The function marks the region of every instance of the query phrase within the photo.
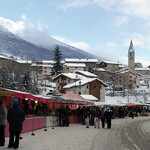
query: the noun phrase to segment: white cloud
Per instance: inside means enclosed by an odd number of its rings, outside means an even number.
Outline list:
[[[88,52],[91,52],[92,48],[91,45],[85,42],[81,42],[80,40],[80,42],[74,41],[71,40],[61,36],[54,36],[52,37],[64,43],[66,43],[74,47],[84,50]]]
[[[89,6],[93,5],[98,6],[101,8],[106,9],[112,11],[117,11],[123,14],[128,16],[129,17],[133,16],[136,17],[140,17],[145,19],[149,19],[150,15],[150,1],[148,0],[81,0],[67,0],[62,2],[61,7],[65,9],[69,8],[73,8]]]
[[[25,29],[24,22],[22,21],[15,22],[11,20],[1,17],[0,18],[0,24],[6,28],[11,32],[15,34],[15,33],[20,32],[21,32]]]
[[[114,48],[118,45],[116,43],[112,42],[107,42],[106,44],[108,48]]]
[[[124,16],[118,16],[116,19],[116,25],[119,26],[127,24],[129,20],[128,17]]]
[[[87,6],[91,4],[91,0],[66,0],[68,1],[64,1],[66,2],[62,4],[61,7],[62,8],[65,10],[68,8],[74,7],[74,8]],[[92,0],[92,1],[93,1],[94,0]]]

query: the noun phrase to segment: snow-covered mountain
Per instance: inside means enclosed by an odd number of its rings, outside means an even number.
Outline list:
[[[50,37],[50,36],[44,34],[29,26],[17,26],[18,24],[10,20],[0,17],[0,54],[6,55],[7,56],[16,58],[32,60],[32,61],[53,59],[53,51],[57,45],[59,47],[63,55],[63,58],[96,58],[100,60],[102,58],[100,58],[77,48],[70,46],[55,39]]]

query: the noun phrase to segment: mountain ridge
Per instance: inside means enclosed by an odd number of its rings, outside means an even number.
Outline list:
[[[0,25],[0,53],[9,57],[19,58],[20,59],[32,60],[34,62],[40,60],[48,60],[53,59],[53,52],[56,46],[58,46],[60,49],[62,53],[63,58],[95,58],[100,60],[100,58],[89,53],[79,49],[66,44],[61,42],[57,40],[56,41],[58,41],[58,44],[57,42],[52,44],[50,48],[46,48],[25,40],[17,35],[9,31],[5,27]],[[54,40],[55,42],[55,38]],[[59,44],[60,42],[60,46]]]

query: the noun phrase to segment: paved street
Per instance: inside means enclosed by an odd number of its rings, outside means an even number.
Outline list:
[[[150,119],[149,117],[138,117],[134,119],[129,118],[125,119],[113,119],[112,122],[112,129],[106,129],[108,128],[102,129],[103,128],[97,129],[96,129],[92,126],[89,127],[91,128],[87,128],[83,125],[79,125],[75,124],[71,125],[68,127],[55,127],[53,130],[51,127],[47,128],[49,130],[45,131],[43,129],[36,131],[34,131],[35,135],[36,136],[33,136],[29,133],[22,134],[23,139],[21,140],[20,141],[20,150],[61,150],[115,150],[148,150],[149,142],[150,137],[148,139],[150,132],[150,122],[146,121]],[[7,137],[5,147],[1,148],[2,149],[8,149],[7,147],[8,143],[8,139]],[[144,145],[141,144],[143,143]]]

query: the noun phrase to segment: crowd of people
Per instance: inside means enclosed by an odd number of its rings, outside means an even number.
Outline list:
[[[75,112],[77,119],[77,123],[84,125],[86,125],[86,128],[89,128],[90,125],[94,126],[96,128],[100,128],[100,121],[102,125],[102,128],[104,128],[106,123],[108,129],[112,128],[111,127],[111,121],[112,117],[114,114],[113,109],[110,107],[104,107],[102,108],[94,106],[83,106],[82,109],[80,105],[76,110]],[[65,127],[64,126],[68,127],[69,125],[69,116],[70,116],[72,112],[67,104],[65,107],[63,104],[57,111],[58,112],[59,120],[59,126]]]
[[[112,128],[111,127],[111,120],[114,114],[113,110],[112,108],[107,106],[108,107],[103,107],[101,108],[97,106],[83,106],[81,109],[80,105],[77,109],[77,113],[78,123],[85,125],[84,124],[86,125],[86,128],[89,128],[90,125],[94,126],[96,128],[100,128],[100,121],[101,123],[102,128],[104,128],[106,123],[108,129]]]

